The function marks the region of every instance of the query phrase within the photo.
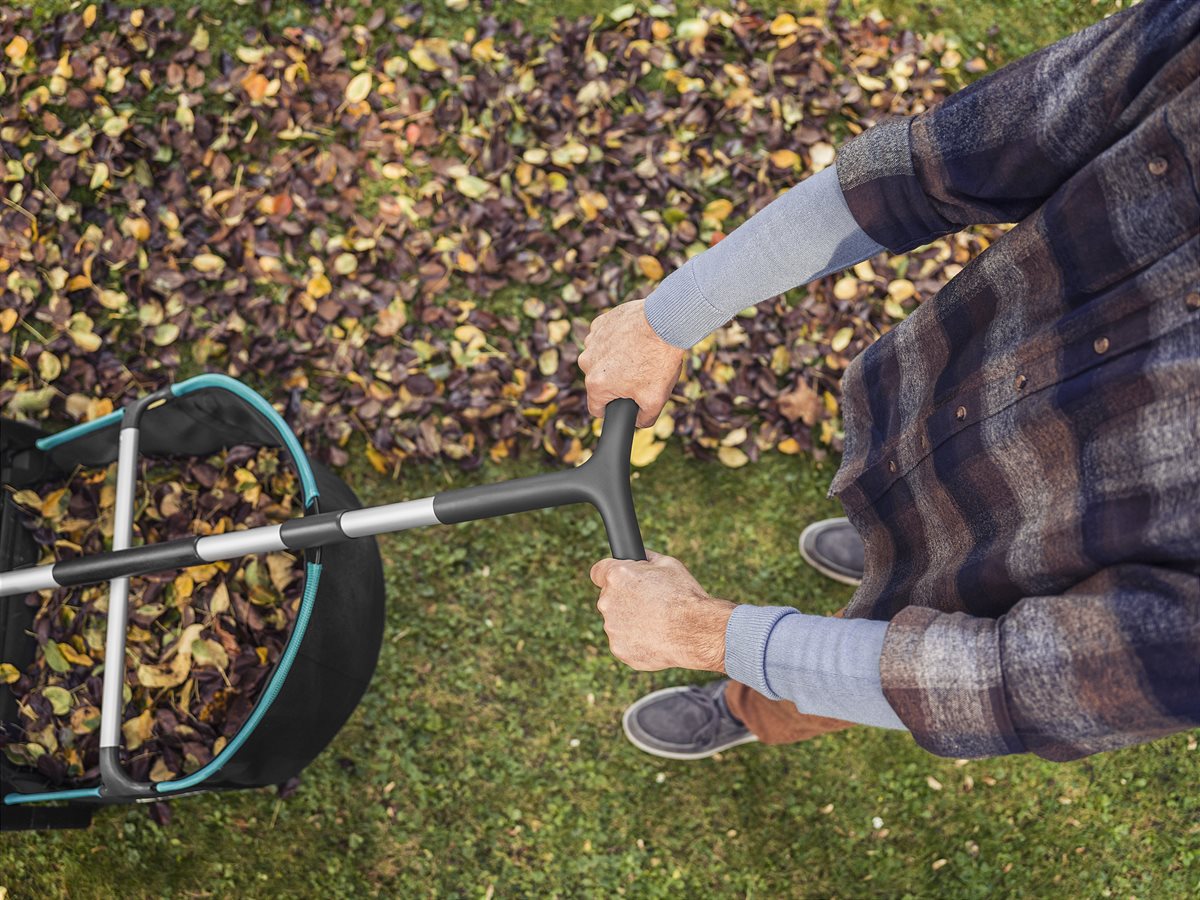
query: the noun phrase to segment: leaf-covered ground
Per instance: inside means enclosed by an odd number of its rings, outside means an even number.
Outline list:
[[[281,403],[313,447],[350,458],[347,479],[372,504],[545,469],[545,453],[493,462],[488,455],[547,443],[561,458],[588,442],[572,354],[594,307],[648,291],[655,259],[665,271],[813,168],[813,150],[886,113],[940,95],[985,62],[988,69],[1111,12],[1112,3],[962,0],[944,10],[908,0],[879,2],[923,38],[882,21],[848,25],[792,3],[745,20],[742,34],[690,2],[661,17],[607,3],[600,18],[558,28],[554,15],[585,16],[596,6],[571,0],[478,4],[430,2],[424,13],[396,2],[165,0],[162,7],[101,3],[86,29],[87,2],[45,0],[30,13],[0,9],[1,51],[20,33],[29,44],[1,57],[0,140],[7,168],[1,224],[3,401],[60,421],[100,414],[109,400],[207,368],[234,371]],[[1022,757],[962,764],[925,755],[906,736],[854,730],[797,748],[745,747],[700,765],[651,759],[623,741],[618,715],[640,693],[689,678],[687,673],[634,674],[608,656],[586,568],[605,551],[601,525],[585,509],[389,537],[383,544],[391,608],[378,674],[360,709],[288,801],[266,791],[178,800],[166,828],[135,807],[103,811],[89,833],[6,836],[0,843],[0,896],[613,896],[1187,896],[1200,892],[1200,752],[1193,734],[1062,766]],[[737,471],[682,455],[717,455],[712,440],[752,457],[762,445],[837,449],[836,380],[843,359],[902,314],[983,244],[985,232],[899,259],[875,259],[835,293],[840,278],[790,296],[697,352],[656,440],[677,433],[634,484],[648,545],[683,558],[707,587],[723,596],[831,613],[850,595],[806,569],[793,548],[800,526],[837,510],[823,495],[837,459],[769,452]],[[567,103],[596,80],[614,92],[570,117],[530,116],[539,90]],[[746,73],[752,121],[742,146],[719,92],[739,89],[726,63]],[[784,97],[791,95],[820,133],[812,140],[784,141]],[[653,136],[655,176],[640,175],[625,139]],[[894,101],[896,62],[909,55],[917,91]],[[504,407],[493,417],[460,405],[475,389]],[[564,123],[601,128],[575,137],[589,155],[576,163]],[[490,271],[498,238],[527,252]],[[66,154],[58,144],[86,123],[91,145]],[[820,402],[800,391],[789,420],[775,398],[805,383]],[[785,43],[790,34],[820,58],[805,68]],[[603,141],[626,115],[634,127],[611,148]],[[504,71],[520,64],[538,75],[530,88]],[[722,181],[696,181],[706,165],[730,170]],[[392,471],[402,452],[409,456],[394,484],[372,466]],[[708,204],[724,199],[733,207],[715,224]],[[539,284],[527,277],[537,255],[549,275]],[[698,54],[692,45],[702,15],[710,29]],[[853,22],[876,4],[841,4]],[[504,103],[489,99],[488,85],[515,91]],[[102,129],[114,117],[129,123],[114,139]],[[87,91],[89,103],[71,106],[71,88]],[[423,71],[417,40],[439,70]],[[612,64],[596,76],[593,49]],[[606,253],[583,256],[589,236]],[[56,172],[68,190],[51,197]],[[680,161],[662,159],[674,139]]]
[[[409,459],[450,458],[470,467],[533,447],[576,463],[592,437],[575,364],[587,322],[596,311],[651,290],[656,282],[796,181],[832,163],[837,142],[888,116],[921,110],[989,61],[875,21],[705,9],[688,19],[624,4],[605,16],[567,20],[545,36],[487,15],[459,36],[434,34],[420,6],[376,10],[360,24],[351,10],[321,10],[303,25],[246,29],[238,46],[220,50],[203,15],[90,3],[37,26],[17,10],[1,15],[6,205],[0,211],[0,272],[11,300],[0,321],[13,369],[0,386],[0,405],[16,415],[86,420],[122,399],[199,369],[218,369],[262,384],[287,401],[288,417],[314,450],[338,464],[363,451],[381,473]],[[901,258],[881,258],[746,314],[694,349],[663,426],[690,451],[738,466],[768,450],[809,451],[839,446],[838,379],[849,358],[932,294],[997,232],[990,229],[949,238]]]

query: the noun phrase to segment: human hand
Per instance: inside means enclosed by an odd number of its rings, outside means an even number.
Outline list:
[[[645,299],[622,304],[596,317],[583,344],[585,348],[577,360],[584,373],[589,412],[595,417],[602,417],[609,401],[626,397],[634,399],[639,409],[637,427],[644,428],[654,424],[679,378],[684,352],[659,338],[647,321],[644,310]]]
[[[709,596],[679,560],[647,550],[647,561],[602,559],[591,568],[591,579],[601,591],[597,607],[603,617],[611,651],[616,658],[637,670],[651,671],[674,667],[721,672],[725,672],[725,631],[735,604]]]

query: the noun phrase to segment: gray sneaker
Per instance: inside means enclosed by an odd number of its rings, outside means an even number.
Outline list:
[[[799,539],[799,550],[804,560],[824,575],[841,583],[851,585],[861,585],[864,568],[864,545],[856,530],[846,518],[832,518],[810,524],[802,532]]]
[[[624,712],[623,727],[629,740],[640,749],[650,754],[669,759],[692,760],[705,758],[738,745],[756,741],[756,737],[729,711],[724,694],[730,679],[721,679],[702,686],[680,686],[655,691],[638,700]]]

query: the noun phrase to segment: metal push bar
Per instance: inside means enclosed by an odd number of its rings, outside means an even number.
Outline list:
[[[588,501],[600,512],[614,558],[645,560],[644,548],[633,504],[629,478],[630,454],[638,410],[634,400],[615,399],[607,406],[601,438],[591,458],[577,468],[497,483],[454,490],[428,497],[369,508],[318,513],[275,525],[133,547],[132,542],[140,420],[145,411],[173,396],[169,387],[137,400],[123,409],[119,439],[113,545],[109,552],[0,573],[0,597],[62,587],[73,587],[110,582],[105,660],[124,659],[130,578],[255,554],[312,549],[342,541],[440,524],[453,524]],[[114,799],[152,798],[157,786],[131,780],[119,763],[123,706],[124,666],[104,666],[100,731],[100,788],[94,795]]]

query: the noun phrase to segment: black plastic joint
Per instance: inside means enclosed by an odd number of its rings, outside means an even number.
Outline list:
[[[341,528],[340,520],[344,511],[339,511],[292,519],[284,523],[280,528],[280,538],[288,549],[299,550],[344,541],[349,539]]]
[[[126,773],[121,765],[118,747],[101,747],[99,760],[101,781],[100,796],[109,799],[134,799],[154,796],[156,792],[154,784],[134,781]]]
[[[161,400],[169,399],[172,395],[170,387],[168,386],[153,392],[132,402],[125,406],[121,425],[122,429],[138,427],[142,416],[150,407]]]

